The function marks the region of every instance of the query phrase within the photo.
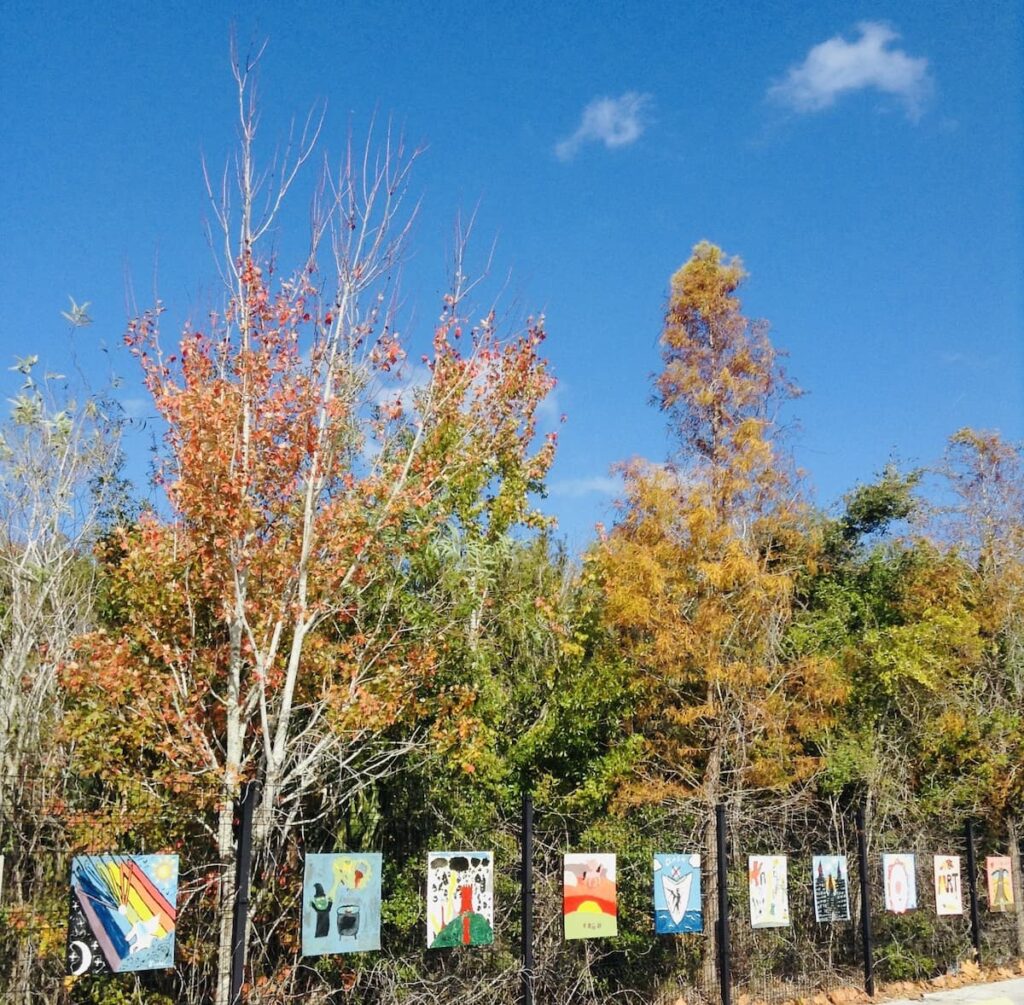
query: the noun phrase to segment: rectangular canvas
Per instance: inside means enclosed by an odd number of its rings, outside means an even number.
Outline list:
[[[817,855],[812,857],[812,876],[813,894],[816,922],[827,923],[850,920],[850,909],[847,861],[845,855]]]
[[[700,933],[703,929],[701,894],[701,856],[697,854],[657,854],[653,858],[655,930],[658,934]]]
[[[790,924],[788,897],[787,857],[782,855],[753,855],[748,857],[748,881],[751,922],[753,928],[784,927]]]
[[[493,856],[492,852],[470,851],[448,852],[429,852],[427,875],[427,947],[431,949],[446,948],[461,945],[485,945],[493,943]]]
[[[959,915],[963,913],[961,890],[960,861],[958,856],[938,855],[934,857],[934,873],[936,904],[936,913],[941,916],[950,915]]]
[[[1015,910],[1012,880],[1012,871],[1011,859],[1007,856],[986,857],[986,868],[989,910],[996,912],[1009,912]]]
[[[72,860],[67,951],[67,972],[73,976],[173,968],[178,874],[178,855],[135,855],[105,854],[94,856],[78,856]]]
[[[886,910],[891,913],[900,914],[917,908],[915,858],[913,854],[894,853],[882,855],[884,897]]]
[[[307,854],[305,858],[302,903],[302,956],[311,956],[380,950],[382,857],[380,853],[359,853]]]
[[[616,856],[612,854],[587,854],[571,853],[564,856],[563,871],[563,910],[565,939],[570,940],[617,936]]]

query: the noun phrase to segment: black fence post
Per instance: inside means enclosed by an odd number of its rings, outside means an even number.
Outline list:
[[[865,990],[868,995],[873,997],[875,992],[875,982],[873,968],[873,935],[872,926],[865,818],[863,807],[858,807],[856,811],[856,824],[858,844],[859,870],[861,905],[861,922],[863,950]]]
[[[981,937],[978,905],[977,886],[974,825],[972,820],[968,820],[965,829],[965,835],[967,855],[968,882],[972,936],[976,957],[976,963],[981,964]]]
[[[521,916],[522,946],[521,1005],[534,1005],[534,947],[533,924],[533,807],[532,796],[527,792],[522,796],[521,887]]]
[[[728,854],[726,834],[725,804],[718,804],[715,809],[716,817],[716,831],[718,908],[717,936],[719,964],[719,976],[722,1005],[731,1005],[731,963],[729,919],[728,874]]]
[[[236,877],[233,915],[230,1002],[234,1005],[240,1001],[245,966],[249,892],[250,882],[253,817],[257,794],[257,782],[251,781],[243,786],[241,796],[236,805],[238,820],[238,838],[236,854]]]

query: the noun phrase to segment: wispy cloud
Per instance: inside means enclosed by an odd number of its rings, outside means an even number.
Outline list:
[[[933,88],[927,57],[911,57],[906,51],[892,45],[901,37],[891,26],[880,22],[865,21],[858,24],[859,37],[851,42],[837,35],[811,48],[803,62],[789,68],[785,78],[769,87],[768,97],[799,112],[815,112],[832,106],[841,95],[861,90],[873,89],[901,100],[908,118],[917,121]]]
[[[572,498],[578,498],[589,495],[617,496],[623,492],[623,483],[620,477],[608,476],[593,476],[581,478],[563,479],[550,483],[549,490],[550,495]]]
[[[560,160],[567,161],[572,159],[583,145],[592,142],[603,143],[606,148],[611,149],[627,146],[635,142],[645,130],[651,101],[651,95],[630,91],[616,98],[598,96],[584,108],[579,125],[573,133],[556,144],[555,153]]]

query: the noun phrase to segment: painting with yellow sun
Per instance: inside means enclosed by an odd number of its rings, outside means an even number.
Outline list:
[[[129,855],[113,854],[74,857],[72,865],[67,952],[67,970],[71,976],[173,968],[178,876],[178,857],[174,855]]]

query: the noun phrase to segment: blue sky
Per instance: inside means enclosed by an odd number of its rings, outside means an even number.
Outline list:
[[[226,43],[233,23],[241,40],[270,39],[262,67],[262,135],[269,145],[317,100],[327,100],[324,146],[339,151],[350,122],[358,134],[374,112],[393,116],[411,141],[428,145],[412,182],[424,202],[403,284],[414,332],[435,316],[456,212],[475,207],[478,262],[497,238],[493,282],[507,308],[546,313],[549,351],[560,384],[549,414],[568,415],[546,505],[577,549],[595,521],[612,517],[610,465],[635,454],[661,460],[669,449],[664,420],[648,402],[668,278],[702,237],[742,256],[751,274],[744,298],[749,313],[767,318],[794,378],[810,393],[792,406],[794,451],[820,504],[827,506],[896,456],[911,464],[935,460],[949,434],[966,423],[1024,438],[1024,73],[1020,2],[837,3],[297,3],[26,4],[0,0],[0,112],[5,129],[0,158],[0,357],[36,352],[56,366],[67,366],[61,314],[69,296],[90,301],[94,325],[74,335],[87,370],[109,365],[128,378],[124,399],[140,409],[131,361],[120,353],[128,283],[141,306],[157,291],[175,319],[203,315],[217,284],[206,243],[200,153],[219,163],[231,145],[233,125]],[[298,189],[280,246],[301,240],[306,196]],[[133,472],[145,471],[137,437]]]

